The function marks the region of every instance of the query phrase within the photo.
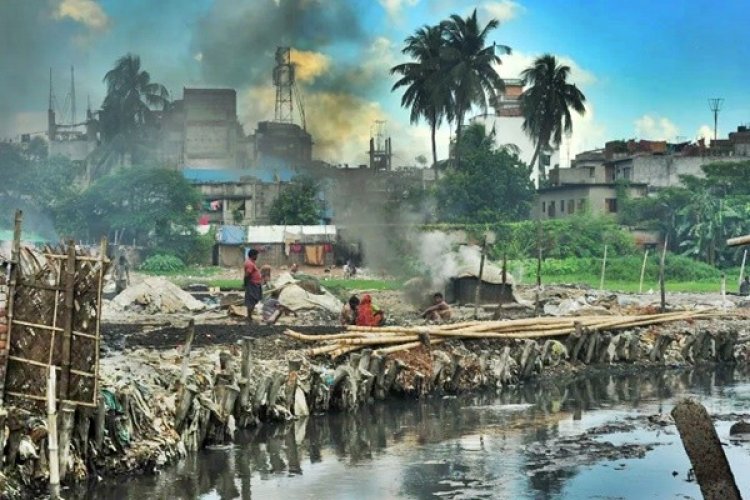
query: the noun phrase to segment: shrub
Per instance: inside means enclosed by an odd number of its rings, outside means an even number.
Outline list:
[[[140,267],[141,270],[149,273],[162,274],[167,274],[177,272],[183,270],[185,266],[184,262],[179,258],[172,255],[162,254],[156,254],[147,258]]]

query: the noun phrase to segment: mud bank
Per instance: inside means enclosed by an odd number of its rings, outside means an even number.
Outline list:
[[[402,398],[413,399],[434,395],[457,394],[483,390],[514,391],[550,377],[562,377],[586,370],[621,370],[648,366],[661,367],[745,363],[750,355],[749,320],[700,320],[618,332],[586,332],[549,340],[457,340],[381,356],[367,349],[332,361],[326,357],[311,357],[305,354],[307,346],[270,331],[264,336],[242,338],[240,342],[194,348],[183,372],[183,353],[165,341],[160,349],[138,347],[112,353],[101,360],[102,391],[98,407],[61,413],[63,475],[67,484],[110,475],[159,470],[167,464],[203,448],[232,443],[239,429],[254,429],[265,423],[294,421],[313,413],[354,412],[379,400]],[[2,489],[8,497],[29,496],[44,489],[47,475],[46,427],[33,408],[9,408],[6,418],[8,431],[5,461],[8,478]],[[124,345],[137,346],[137,333],[124,339]]]

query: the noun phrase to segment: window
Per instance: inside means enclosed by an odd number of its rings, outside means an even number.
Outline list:
[[[542,213],[546,213],[546,202],[542,201],[541,209]]]
[[[568,200],[568,210],[567,210],[569,214],[573,214],[575,212],[574,205],[574,200]]]
[[[589,172],[589,177],[592,177],[592,179],[595,175],[595,167],[590,167],[588,168]]]
[[[626,180],[630,180],[631,178],[631,168],[627,167],[622,169],[622,177]]]
[[[565,204],[564,200],[561,200],[560,203],[560,213],[563,214],[565,213]]]
[[[606,213],[617,213],[617,199],[615,198],[611,198],[609,199],[605,199],[605,205]]]
[[[579,199],[577,205],[577,211],[579,212],[583,212],[585,209],[585,203],[586,203],[585,199]]]
[[[550,218],[554,218],[555,216],[555,201],[550,201],[548,207],[548,215]]]

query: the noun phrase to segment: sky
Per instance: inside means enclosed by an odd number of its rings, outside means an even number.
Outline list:
[[[101,78],[122,54],[138,54],[153,80],[165,84],[174,99],[181,97],[183,87],[200,86],[232,87],[238,90],[238,114],[247,134],[253,131],[256,121],[273,118],[274,92],[270,81],[275,46],[293,46],[309,129],[315,138],[315,157],[334,163],[363,163],[373,122],[383,119],[392,138],[396,164],[413,164],[417,154],[429,155],[429,131],[425,124],[409,125],[408,112],[400,108],[400,94],[390,91],[395,79],[388,74],[389,67],[406,60],[400,52],[405,37],[424,24],[435,24],[454,13],[466,16],[476,7],[482,23],[496,17],[501,24],[490,40],[511,47],[512,55],[502,56],[501,77],[514,78],[540,54],[552,53],[572,68],[571,78],[587,96],[587,114],[576,118],[570,144],[572,154],[621,138],[687,140],[712,135],[713,119],[707,101],[711,96],[725,99],[719,118],[720,137],[750,121],[750,94],[745,90],[750,79],[750,45],[741,40],[750,24],[750,5],[744,0],[619,1],[491,0],[477,2],[451,0],[158,0],[0,0],[0,138],[17,138],[19,134],[45,131],[49,73],[52,69],[58,114],[65,114],[71,65],[75,66],[78,118],[83,114],[88,100],[98,108],[106,90]],[[439,133],[439,155],[446,156],[449,131],[446,125]]]

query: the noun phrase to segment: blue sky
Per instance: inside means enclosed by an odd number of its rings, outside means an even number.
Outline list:
[[[652,2],[509,0],[476,2],[439,0],[139,0],[0,0],[0,82],[5,94],[0,100],[0,137],[44,129],[49,66],[53,67],[58,100],[62,108],[71,64],[76,65],[79,111],[90,95],[94,107],[100,103],[105,89],[100,79],[117,58],[128,51],[139,54],[154,80],[161,81],[179,98],[182,86],[201,85],[231,86],[238,89],[238,112],[249,133],[258,119],[270,118],[273,108],[270,70],[274,46],[286,43],[305,52],[311,62],[308,78],[301,83],[313,132],[317,134],[321,158],[336,162],[359,162],[373,120],[386,119],[402,161],[429,150],[425,127],[409,127],[407,114],[399,108],[399,95],[390,94],[389,66],[402,61],[399,51],[403,39],[420,25],[435,23],[452,13],[467,14],[475,7],[484,21],[493,16],[502,22],[492,39],[514,49],[500,69],[502,76],[513,77],[539,54],[551,52],[573,66],[573,77],[587,95],[590,107],[587,117],[576,121],[573,149],[592,148],[614,138],[694,139],[713,125],[706,98],[716,96],[725,98],[719,129],[722,136],[750,118],[750,96],[745,89],[750,78],[750,45],[742,40],[750,24],[750,7],[747,2],[670,1]],[[441,134],[444,150],[447,128]]]

